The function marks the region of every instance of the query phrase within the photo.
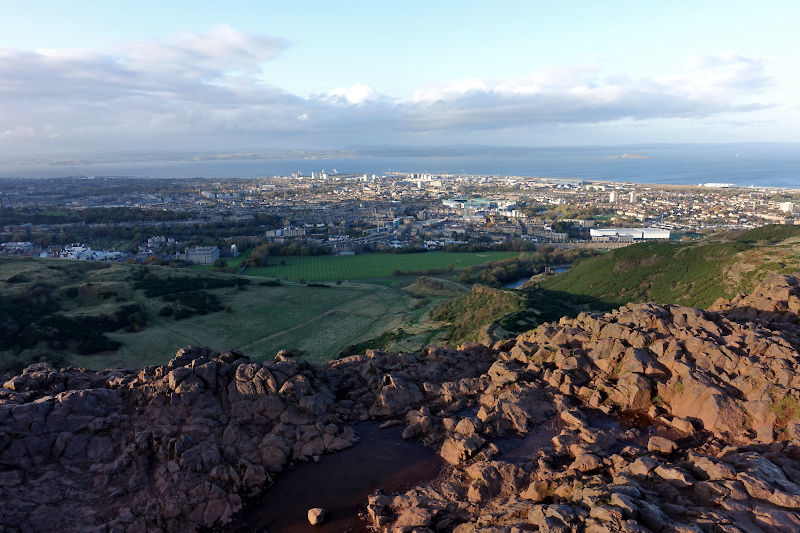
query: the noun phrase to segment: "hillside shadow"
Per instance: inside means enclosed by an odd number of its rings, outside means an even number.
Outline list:
[[[544,322],[556,321],[565,316],[572,318],[583,312],[599,312],[604,313],[618,308],[620,304],[592,296],[575,294],[536,287],[524,290],[524,294],[528,300],[528,304],[531,309],[538,311],[537,318]]]

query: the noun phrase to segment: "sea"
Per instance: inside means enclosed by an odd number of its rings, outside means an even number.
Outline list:
[[[545,177],[568,177],[596,180],[660,184],[693,185],[708,183],[724,183],[744,187],[800,188],[800,143],[740,143],[736,144],[665,144],[594,147],[512,148],[477,146],[459,146],[436,149],[373,148],[353,151],[346,156],[311,156],[301,159],[215,159],[133,162],[118,158],[113,162],[48,163],[0,162],[0,177],[123,176],[166,178],[244,178],[328,171],[343,174],[381,174],[386,172]]]

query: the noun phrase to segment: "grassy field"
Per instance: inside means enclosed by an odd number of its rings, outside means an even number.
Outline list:
[[[280,349],[299,349],[307,352],[304,358],[317,363],[332,358],[345,346],[370,339],[398,326],[413,309],[414,299],[402,291],[373,285],[351,284],[327,288],[293,284],[274,287],[248,286],[244,289],[221,289],[217,291],[231,311],[198,316],[179,321],[155,316],[147,328],[138,333],[116,332],[108,336],[124,344],[116,353],[103,355],[104,363],[113,366],[135,366],[162,363],[181,346],[190,345],[209,346],[216,350],[238,349],[255,359],[272,358]],[[93,356],[73,356],[77,364],[93,366]],[[140,302],[154,311],[159,304],[144,299]]]
[[[454,271],[501,259],[506,259],[518,256],[519,252],[489,252],[467,253],[427,252],[411,254],[367,254],[351,256],[280,256],[270,257],[271,266],[251,268],[245,273],[249,276],[264,276],[287,280],[326,281],[371,279],[391,277],[394,271],[403,272],[448,269],[452,266]]]
[[[384,283],[345,283],[328,287],[315,287],[289,282],[273,285],[263,279],[164,267],[47,260],[7,259],[0,259],[0,295],[8,305],[0,309],[0,327],[6,327],[13,322],[16,329],[54,316],[96,319],[112,315],[126,306],[135,306],[147,319],[143,327],[104,330],[102,334],[113,343],[120,343],[118,349],[79,354],[72,340],[54,342],[45,338],[22,338],[25,346],[9,346],[0,350],[0,370],[44,360],[90,368],[124,367],[131,368],[166,363],[177,349],[190,344],[208,346],[216,350],[240,349],[255,359],[272,358],[281,348],[306,350],[306,359],[318,362],[333,358],[346,346],[361,344],[401,328],[419,337],[406,339],[408,349],[420,349],[434,335],[428,327],[419,327],[432,307],[447,296],[413,294],[403,289],[411,282],[408,278],[389,279]],[[181,306],[136,287],[145,272],[150,279],[166,281],[166,286],[185,278],[209,286],[189,292],[215,296],[224,310],[178,319],[160,314],[165,307]],[[25,310],[21,297],[43,306],[38,314],[15,316]],[[211,281],[243,280],[246,285],[215,288]]]

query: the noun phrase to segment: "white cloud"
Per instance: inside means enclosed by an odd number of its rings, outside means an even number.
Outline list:
[[[286,46],[282,39],[242,33],[224,25],[202,34],[184,32],[166,41],[133,43],[114,53],[73,50],[24,51],[0,48],[0,136],[7,150],[87,149],[206,149],[241,145],[284,146],[339,146],[362,142],[377,143],[414,140],[423,133],[436,142],[450,142],[455,134],[464,135],[492,131],[521,131],[552,126],[680,119],[749,111],[765,107],[753,97],[771,84],[761,61],[735,54],[691,57],[685,72],[649,79],[618,72],[604,77],[596,66],[561,66],[537,70],[519,78],[500,80],[472,78],[422,86],[407,98],[380,94],[367,84],[356,83],[308,97],[296,96],[263,81],[262,66]]]
[[[442,84],[432,84],[426,85],[415,91],[412,98],[412,102],[419,102],[428,103],[446,100],[456,98],[470,93],[483,92],[487,91],[487,85],[483,80],[476,78],[470,78]]]
[[[672,86],[681,87],[684,91],[696,94],[708,95],[715,94],[721,97],[735,96],[762,89],[771,83],[770,79],[764,72],[764,65],[762,61],[745,57],[734,53],[729,53],[723,56],[694,55],[689,59],[687,72],[665,78],[664,83]]]
[[[322,99],[334,102],[347,103],[356,105],[363,104],[368,101],[375,100],[378,95],[373,88],[363,84],[358,83],[348,87],[342,87],[336,88],[328,92],[327,96]]]

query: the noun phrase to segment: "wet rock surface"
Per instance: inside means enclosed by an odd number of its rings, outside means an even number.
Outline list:
[[[400,493],[373,493],[363,503],[369,524],[380,531],[512,532],[517,531],[800,531],[800,328],[800,279],[774,275],[750,294],[715,303],[712,311],[650,304],[628,305],[605,315],[584,314],[542,327],[491,347],[471,343],[455,349],[430,347],[418,354],[390,354],[374,351],[315,366],[280,353],[275,360],[258,364],[239,353],[185,348],[166,366],[127,371],[93,372],[36,365],[7,381],[0,393],[0,525],[8,530],[191,531],[203,526],[224,529],[243,505],[269,489],[275,477],[290,467],[351,446],[358,440],[355,423],[372,419],[397,428],[401,438],[426,443],[448,464],[435,479]]]

